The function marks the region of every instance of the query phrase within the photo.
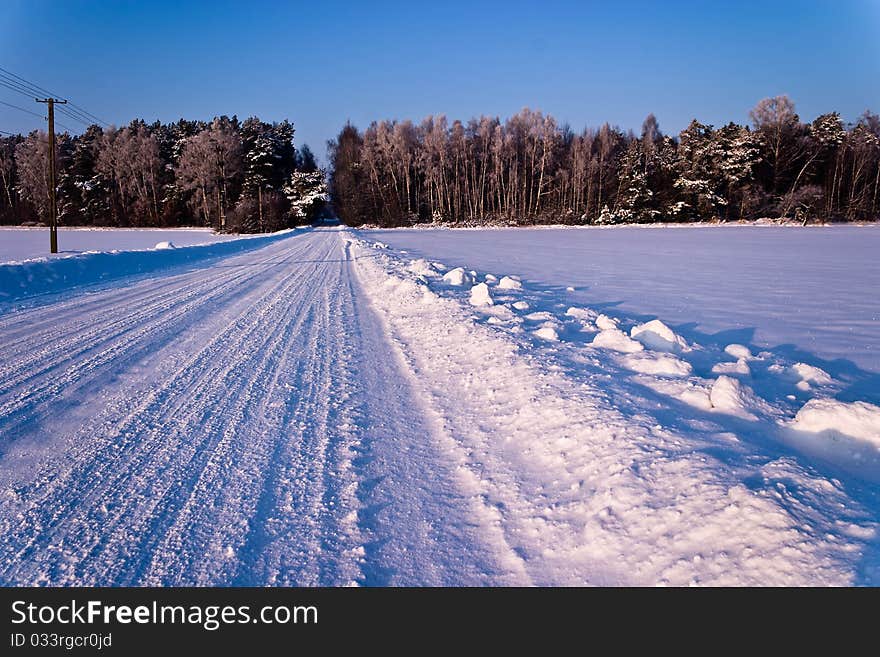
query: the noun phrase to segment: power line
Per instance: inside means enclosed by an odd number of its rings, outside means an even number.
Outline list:
[[[59,94],[55,94],[39,86],[12,72],[0,67],[0,72],[5,73],[7,78],[10,76],[22,83],[22,86],[29,86],[41,93],[53,97],[60,96]]]
[[[3,131],[5,130],[0,130],[0,134],[4,134],[10,136],[15,136],[15,134],[11,132]]]
[[[52,92],[0,66],[0,84],[29,97],[44,94],[51,97],[66,98],[63,96]],[[85,108],[68,101],[68,107],[63,108],[66,115],[88,126],[95,122],[106,126],[109,125],[106,121],[89,112]]]
[[[13,108],[40,118],[45,119],[43,115],[10,103],[0,100],[0,104]]]
[[[37,117],[44,120],[46,119],[43,115],[13,104],[0,100],[0,104],[7,106]],[[56,124],[62,127],[69,132],[73,133],[73,129],[66,125],[60,122],[55,121]]]
[[[27,97],[32,98],[41,94],[42,87],[28,83],[31,87],[12,79],[8,76],[0,72],[0,85],[17,92]],[[91,125],[92,121],[87,117],[79,112],[69,110],[65,112],[69,117],[82,123],[87,126]]]
[[[20,85],[16,83],[8,81],[0,75],[0,86],[3,86],[11,90],[30,98],[31,98],[38,94],[31,93]]]
[[[0,67],[0,75],[8,79],[10,76],[15,79],[10,81],[18,84],[23,87],[28,86],[41,93],[54,97],[66,98],[59,94],[55,94],[36,84],[6,69]],[[73,103],[67,100],[70,107],[75,109],[69,111],[74,112],[91,121],[95,121],[100,124],[109,125],[106,121],[89,112],[84,108]]]
[[[88,120],[86,120],[75,114],[68,111],[62,107],[58,107],[57,110],[62,113],[71,118],[82,123],[87,127],[91,126],[95,122]]]

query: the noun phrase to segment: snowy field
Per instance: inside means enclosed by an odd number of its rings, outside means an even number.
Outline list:
[[[170,229],[114,229],[58,228],[59,254],[52,256],[49,252],[49,228],[0,227],[0,263],[45,257],[58,257],[90,251],[130,250],[151,249],[158,243],[169,240],[176,246],[189,246],[233,239],[239,237],[234,235],[217,235],[210,229],[192,228]]]
[[[424,230],[370,231],[370,236],[396,247],[443,260],[453,266],[477,267],[490,272],[511,272],[551,291],[573,286],[576,290],[559,296],[573,304],[585,304],[636,319],[661,318],[689,338],[735,341],[822,359],[822,364],[843,374],[854,367],[880,375],[880,226],[797,227],[761,226],[570,229]]]
[[[876,359],[876,229],[662,229],[475,231],[357,231],[325,227],[218,245],[131,254],[77,256],[78,269],[62,271],[64,260],[0,267],[0,433],[0,584],[204,585],[880,585],[880,413]]]

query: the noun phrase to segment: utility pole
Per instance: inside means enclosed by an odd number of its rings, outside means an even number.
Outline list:
[[[49,183],[50,201],[50,253],[58,253],[57,230],[56,176],[55,147],[54,110],[54,103],[67,104],[67,100],[60,100],[49,97],[45,99],[35,99],[36,102],[47,104],[48,112]]]

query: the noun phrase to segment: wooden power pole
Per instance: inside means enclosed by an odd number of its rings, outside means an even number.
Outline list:
[[[56,178],[55,143],[54,114],[54,103],[67,104],[67,100],[60,100],[51,97],[44,99],[34,99],[38,102],[47,104],[48,112],[49,185],[50,207],[50,253],[58,253],[57,228]]]

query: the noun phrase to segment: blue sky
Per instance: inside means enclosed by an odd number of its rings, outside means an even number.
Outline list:
[[[0,65],[72,100],[110,123],[125,124],[136,116],[146,119],[209,118],[217,114],[257,115],[264,120],[292,119],[297,130],[296,144],[308,143],[323,158],[325,142],[348,120],[361,127],[379,118],[421,118],[433,112],[464,119],[483,113],[505,117],[525,106],[541,109],[577,129],[606,121],[636,130],[647,113],[654,111],[664,132],[677,133],[694,117],[708,123],[747,122],[748,111],[760,98],[787,92],[805,120],[835,109],[850,121],[867,108],[880,112],[880,0],[702,2],[679,0],[648,2],[371,2],[195,2],[156,0],[137,2],[4,0],[0,13]],[[42,123],[37,117],[0,105],[0,130],[27,132]],[[41,111],[31,100],[0,87],[0,100]]]

